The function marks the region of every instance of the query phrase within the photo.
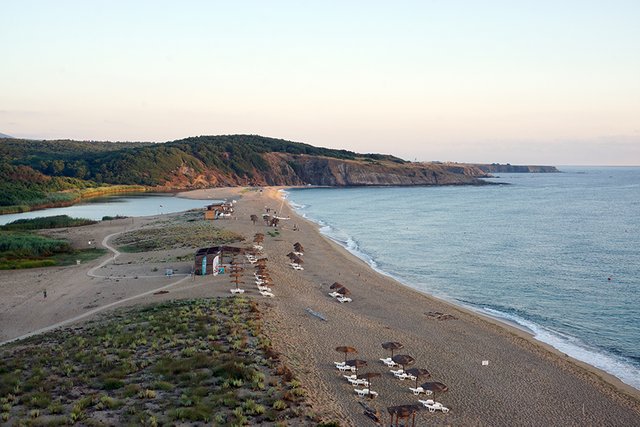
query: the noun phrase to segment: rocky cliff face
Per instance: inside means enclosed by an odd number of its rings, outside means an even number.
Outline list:
[[[400,163],[386,160],[374,161],[370,159],[362,160],[348,160],[319,156],[301,155],[273,152],[261,154],[269,166],[269,171],[253,171],[245,176],[227,174],[221,175],[216,169],[208,169],[203,165],[204,172],[198,173],[191,168],[182,167],[174,171],[164,186],[168,188],[198,188],[216,186],[254,185],[282,185],[357,186],[399,186],[422,185],[481,185],[487,183],[480,178],[490,176],[479,168],[471,165],[428,163]]]

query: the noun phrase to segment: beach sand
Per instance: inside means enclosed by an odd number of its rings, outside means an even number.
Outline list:
[[[319,233],[318,226],[295,215],[274,187],[255,192],[236,188],[200,190],[182,194],[194,198],[237,199],[234,218],[217,221],[218,225],[245,235],[248,245],[254,233],[272,230],[260,222],[254,225],[248,216],[263,214],[265,205],[292,219],[281,221],[277,237],[266,236],[263,246],[273,281],[275,298],[263,298],[251,283],[251,267],[247,268],[245,295],[259,300],[269,333],[275,347],[306,389],[313,410],[327,420],[338,420],[344,425],[374,425],[363,413],[362,402],[379,410],[384,421],[389,422],[387,406],[418,403],[418,399],[409,390],[416,382],[396,380],[378,359],[390,354],[380,346],[383,341],[400,341],[405,348],[395,353],[412,355],[417,362],[412,366],[429,369],[431,380],[449,385],[449,392],[437,395],[436,399],[452,410],[447,414],[420,412],[415,425],[497,425],[501,426],[578,425],[601,425],[624,426],[640,425],[640,393],[611,376],[568,357],[535,340],[525,332],[413,290],[373,270],[365,263]],[[94,271],[105,278],[87,276],[89,270],[102,264],[108,257],[79,266],[6,272],[0,273],[0,341],[7,340],[86,313],[92,313],[104,306],[147,292],[146,296],[128,300],[119,305],[143,304],[169,299],[229,295],[230,278],[222,274],[216,277],[162,276],[165,267],[177,269],[179,274],[191,272],[192,261],[177,261],[176,256],[186,253],[182,250],[140,254],[124,254]],[[380,394],[376,399],[360,399],[332,363],[345,358],[334,349],[344,344],[358,349],[357,357],[369,362],[360,372],[380,372],[380,377],[373,378],[371,388]],[[110,221],[87,227],[58,231],[81,247],[90,239],[100,242],[109,235],[142,226],[162,226],[157,217]],[[286,256],[295,241],[304,245],[304,271],[293,271]],[[341,304],[328,295],[330,285],[338,280],[352,291],[353,302]],[[437,311],[454,315],[457,319],[438,321],[424,313]],[[154,295],[151,291],[169,285],[167,294]],[[42,289],[47,288],[47,298],[43,298]]]

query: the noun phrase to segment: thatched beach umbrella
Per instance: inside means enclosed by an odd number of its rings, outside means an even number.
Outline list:
[[[413,364],[415,360],[412,356],[408,355],[396,355],[392,357],[392,361],[402,366],[403,371],[405,370],[405,366]]]
[[[388,407],[387,409],[391,417],[391,426],[393,426],[393,420],[395,415],[396,419],[396,426],[399,426],[399,418],[407,419],[412,416],[412,426],[415,426],[415,414],[419,411],[424,409],[421,405],[409,404],[407,405],[403,405]]]
[[[337,282],[334,282],[329,288],[330,290],[331,288],[331,290],[340,288],[344,287],[343,285]]]
[[[286,254],[287,257],[292,260],[298,256],[292,252],[288,252],[290,253]]]
[[[349,360],[346,360],[345,363],[348,367],[349,366],[355,367],[355,372],[357,377],[357,373],[358,369],[364,366],[367,366],[367,362],[365,360],[359,359],[353,359]]]
[[[357,351],[354,347],[346,346],[339,346],[335,348],[335,351],[344,353],[345,355],[345,364],[347,360],[347,354],[350,353],[357,353]]]
[[[304,248],[300,243],[296,243],[295,245],[294,243],[294,249],[298,252],[304,252]]]
[[[424,378],[429,378],[430,376],[430,372],[426,369],[413,367],[415,368],[410,368],[405,371],[405,373],[412,375],[416,377],[416,381],[415,388],[419,387],[418,386],[418,382],[419,378],[423,377]]]
[[[345,287],[341,287],[336,290],[336,292],[342,294],[344,296],[351,295],[351,292]]]
[[[434,396],[434,400],[435,402],[435,398],[436,392],[443,393],[448,391],[448,386],[440,382],[426,382],[421,385],[421,387],[425,390],[430,390],[433,392]]]
[[[364,372],[366,373],[357,374],[357,378],[362,379],[366,379],[367,381],[367,389],[369,389],[369,391],[368,395],[371,396],[370,392],[371,386],[370,388],[371,378],[376,377],[380,377],[381,375],[380,373],[374,372]]]
[[[292,259],[292,262],[299,265],[304,263],[304,262],[301,258],[296,256],[296,257]]]
[[[386,343],[382,343],[382,347],[387,350],[391,350],[391,356],[393,359],[393,354],[394,350],[398,350],[404,348],[403,344],[402,344],[398,342],[384,342]]]

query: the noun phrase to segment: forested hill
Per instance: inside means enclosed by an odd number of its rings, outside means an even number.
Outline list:
[[[307,144],[253,135],[229,135],[192,137],[165,143],[124,143],[59,140],[53,141],[38,141],[0,138],[0,206],[23,204],[34,205],[40,199],[53,193],[70,192],[76,189],[121,185],[136,185],[164,189],[183,189],[222,186],[251,185],[412,185],[479,184],[483,181],[476,179],[487,174],[471,165],[429,163],[411,163],[390,155],[367,154],[317,147]]]

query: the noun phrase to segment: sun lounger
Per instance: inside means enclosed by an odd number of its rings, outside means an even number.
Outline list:
[[[340,303],[351,302],[352,302],[352,299],[348,297],[337,297],[337,299]]]
[[[294,270],[304,270],[304,269],[301,265],[293,263],[290,263],[290,264]]]
[[[233,294],[241,294],[245,292],[245,290],[243,289],[233,288],[229,291]]]
[[[337,366],[345,366],[346,364],[346,362],[335,362],[334,360],[334,364]]]
[[[412,375],[404,373],[395,375],[399,380],[403,380],[407,379],[415,381],[416,379],[416,377]]]
[[[430,399],[425,401],[419,400],[429,411],[430,412],[435,412],[438,410],[442,411],[444,413],[448,413],[450,409],[442,405],[442,403],[436,402]]]
[[[302,252],[292,252],[296,255],[298,256],[302,256],[305,254]]]
[[[433,405],[435,403],[434,400],[430,399],[425,400],[421,400],[419,399],[418,401],[425,406],[429,405]]]
[[[345,365],[337,365],[336,368],[341,371],[348,371],[355,372],[356,370],[356,368],[351,366]]]
[[[418,395],[422,393],[426,394],[427,395],[431,395],[433,392],[430,390],[425,390],[421,387],[420,386],[416,388],[409,387],[409,388],[412,392],[414,395]]]
[[[259,245],[253,245],[253,248],[259,251],[263,250],[263,246]]]
[[[327,294],[331,296],[335,298],[336,298],[341,295],[343,295],[338,292],[331,292]]]
[[[348,380],[352,379],[356,379],[357,377],[358,376],[354,374],[352,375],[343,375],[343,377],[344,377]]]
[[[261,291],[263,290],[259,291],[262,296],[269,297],[273,297],[276,296],[272,293],[268,291]]]
[[[365,379],[360,379],[354,378],[356,379],[351,378],[346,380],[351,384],[355,386],[367,385],[367,380]]]
[[[365,388],[366,389],[354,389],[354,390],[360,397],[364,397],[368,395],[374,396],[374,397],[378,396],[378,393]]]
[[[395,376],[399,375],[400,374],[404,373],[404,370],[402,369],[398,369],[400,370],[390,370],[391,373]]]
[[[270,292],[272,291],[272,289],[266,286],[261,286],[259,285],[257,286],[259,291]]]

